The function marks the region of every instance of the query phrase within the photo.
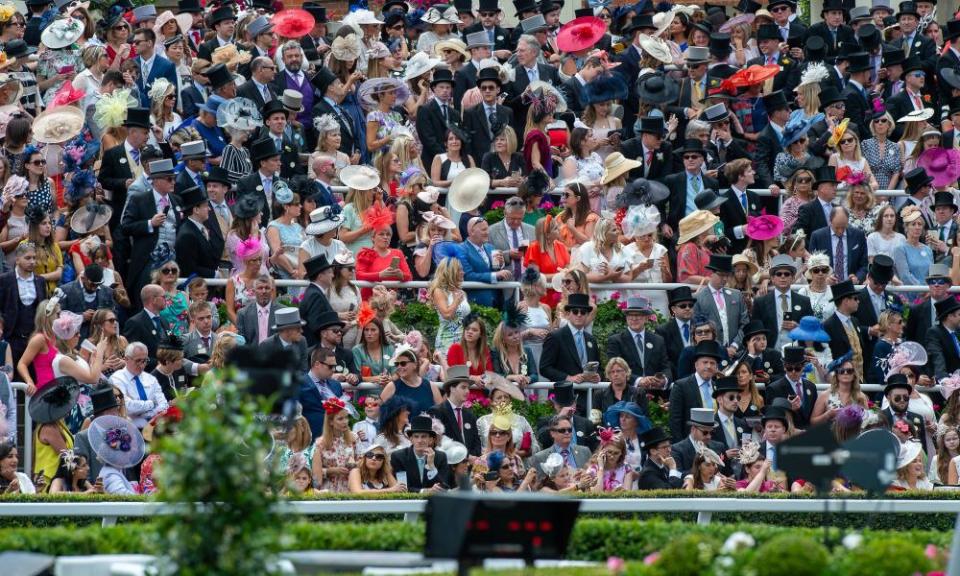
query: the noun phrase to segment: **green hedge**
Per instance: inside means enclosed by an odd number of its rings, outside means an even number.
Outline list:
[[[783,534],[820,540],[824,532],[818,529],[790,528],[751,524],[719,524],[704,526],[686,523],[657,521],[625,521],[583,518],[576,523],[568,555],[570,559],[604,561],[612,555],[631,560],[641,559],[686,536],[708,537],[722,542],[731,534],[738,531],[748,532],[759,545]],[[92,527],[19,528],[0,531],[0,551],[27,551],[55,555],[73,555],[123,553],[156,553],[156,525],[149,523],[136,526]],[[422,550],[424,538],[424,525],[420,523],[388,522],[364,523],[317,523],[298,522],[286,526],[278,550],[353,550],[418,552]],[[931,544],[941,547],[950,546],[951,532],[912,531],[900,530],[894,532],[867,530],[863,532],[864,542],[896,538],[923,546]],[[830,536],[835,540],[841,539],[841,533],[833,529]]]

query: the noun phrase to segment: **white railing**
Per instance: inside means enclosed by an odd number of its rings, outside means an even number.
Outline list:
[[[832,499],[694,498],[639,498],[581,498],[580,512],[591,514],[618,513],[658,513],[697,512],[697,524],[710,524],[713,513],[743,512],[816,514],[826,511],[838,513],[873,514],[879,513],[960,514],[960,500]],[[0,517],[101,517],[103,526],[114,525],[118,518],[178,514],[179,507],[161,502],[60,502],[0,503]],[[320,500],[284,502],[278,505],[278,512],[293,515],[320,515],[403,514],[406,521],[416,521],[424,511],[427,500],[362,500]]]

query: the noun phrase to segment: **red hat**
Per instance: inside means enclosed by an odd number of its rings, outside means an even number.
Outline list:
[[[723,81],[719,86],[725,90],[732,90],[736,88],[745,87],[763,83],[763,82],[776,76],[780,71],[780,66],[775,64],[769,65],[752,65],[744,69],[738,71]]]
[[[300,38],[308,34],[312,30],[315,25],[315,19],[313,15],[305,10],[301,9],[285,9],[275,14],[270,22],[273,24],[274,31],[279,37],[296,39]]]
[[[606,31],[606,26],[602,20],[594,16],[583,16],[570,21],[560,28],[557,35],[557,47],[564,52],[576,52],[590,48],[600,41]]]

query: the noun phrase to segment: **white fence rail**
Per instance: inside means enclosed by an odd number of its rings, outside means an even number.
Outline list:
[[[865,514],[884,513],[917,513],[922,514],[943,513],[960,514],[960,500],[936,500],[784,499],[716,498],[629,498],[591,499],[581,499],[580,513],[697,513],[697,524],[710,524],[713,513],[744,512],[769,513],[797,513],[812,514],[825,512]],[[118,518],[139,518],[178,513],[178,507],[159,502],[140,502],[38,503],[0,503],[0,517],[101,517],[103,526],[114,525]],[[294,515],[322,515],[403,514],[406,521],[416,521],[425,510],[426,500],[317,500],[285,502],[279,505],[279,512]]]

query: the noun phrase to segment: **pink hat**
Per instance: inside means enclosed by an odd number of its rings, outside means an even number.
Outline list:
[[[236,248],[236,253],[242,262],[243,261],[260,255],[262,250],[262,246],[258,237],[251,237],[240,242]]]
[[[768,240],[776,237],[780,235],[784,228],[784,224],[781,218],[775,215],[770,215],[764,214],[757,217],[749,217],[745,233],[748,238],[760,241]]]
[[[933,185],[939,188],[955,182],[960,178],[960,151],[952,148],[948,149],[937,147],[923,151],[920,155],[917,161],[917,166],[924,168],[929,176],[933,177]]]

